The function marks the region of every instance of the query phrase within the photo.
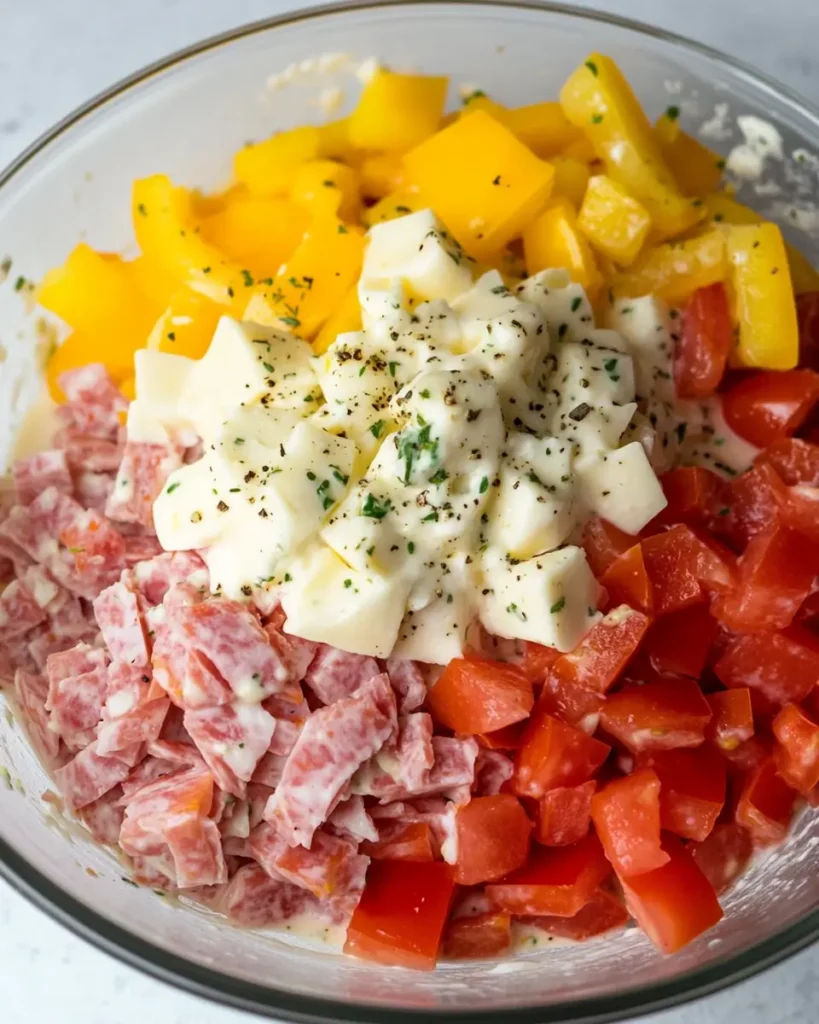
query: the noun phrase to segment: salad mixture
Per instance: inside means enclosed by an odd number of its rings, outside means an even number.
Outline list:
[[[737,202],[723,179],[724,160],[682,131],[673,106],[652,127],[616,64],[594,53],[568,79],[558,101],[508,109],[477,90],[446,114],[447,78],[374,70],[349,118],[282,132],[236,153],[232,186],[207,196],[156,176],[134,182],[133,222],[140,255],[130,260],[81,244],[36,287],[36,299],[71,329],[45,368],[59,423],[51,448],[17,460],[0,521],[0,651],[21,719],[66,808],[121,857],[136,882],[205,903],[239,925],[290,927],[306,915],[343,930],[345,952],[388,964],[431,969],[440,958],[488,958],[512,949],[523,928],[579,941],[637,922],[662,952],[672,953],[721,920],[719,898],[757,849],[782,840],[797,809],[819,803],[819,421],[819,276],[773,225]]]

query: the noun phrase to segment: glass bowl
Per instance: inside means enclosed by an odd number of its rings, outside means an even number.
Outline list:
[[[710,119],[709,142],[724,152],[741,139],[734,128],[737,114],[761,115],[781,132],[786,159],[769,161],[766,180],[751,200],[778,218],[815,261],[819,244],[797,228],[811,225],[811,213],[788,208],[816,189],[814,150],[819,149],[819,115],[787,90],[713,51],[667,34],[605,15],[533,2],[379,2],[317,8],[245,27],[185,50],[119,84],[56,126],[0,177],[0,254],[13,256],[11,279],[0,290],[0,334],[6,358],[0,373],[0,451],[8,457],[19,420],[40,389],[36,366],[43,329],[13,285],[19,274],[34,281],[82,238],[101,249],[126,251],[131,242],[128,195],[133,178],[164,170],[180,182],[212,188],[227,181],[230,154],[246,141],[321,116],[318,99],[339,85],[350,108],[357,83],[337,59],[302,64],[324,53],[346,53],[359,60],[375,54],[393,67],[451,74],[454,83],[479,85],[500,101],[519,104],[555,95],[569,72],[591,48],[609,53],[621,64],[652,117],[673,103],[691,132]],[[553,944],[507,961],[446,965],[429,974],[382,968],[279,936],[232,928],[215,916],[126,883],[120,865],[39,797],[49,785],[7,709],[0,716],[0,760],[8,786],[0,785],[0,871],[13,885],[61,922],[103,949],[165,981],[241,1009],[292,1020],[405,1022],[458,1017],[478,1021],[603,1021],[669,1006],[736,982],[793,953],[819,937],[819,817],[801,817],[787,842],[760,860],[726,897],[723,923],[672,958],[661,957],[636,928],[589,944]],[[287,68],[288,88],[274,88],[268,77]]]

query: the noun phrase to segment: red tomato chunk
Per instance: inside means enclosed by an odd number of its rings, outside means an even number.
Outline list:
[[[498,879],[520,868],[526,861],[529,851],[531,824],[519,800],[510,794],[501,794],[494,796],[476,797],[457,811],[458,858],[454,873],[455,881],[462,885],[473,885]]]
[[[649,762],[660,781],[660,819],[662,828],[687,839],[702,841],[710,834],[724,805],[726,789],[726,765],[717,752],[706,745],[694,749],[681,749],[658,752],[650,756]]]
[[[653,589],[646,569],[641,545],[637,544],[616,558],[601,577],[600,582],[607,592],[610,606],[626,605],[642,612],[649,616],[653,615]]]
[[[432,832],[428,824],[424,822],[415,822],[385,821],[379,830],[379,841],[365,841],[361,843],[360,852],[376,860],[425,862],[434,860],[434,852]]]
[[[504,913],[489,912],[482,914],[450,920],[444,936],[443,953],[445,957],[453,959],[486,959],[503,954],[508,950],[511,942],[511,915]]]
[[[683,322],[674,360],[674,378],[678,397],[694,399],[708,397],[715,392],[722,378],[733,337],[733,328],[724,284],[717,283],[694,292],[682,312]]]
[[[778,772],[785,782],[804,795],[809,795],[812,789],[819,784],[819,726],[808,717],[800,708],[793,704],[789,704],[780,711],[773,723],[773,731],[777,741],[774,753],[775,761]]]
[[[716,621],[704,605],[696,605],[663,617],[652,626],[647,635],[643,647],[653,669],[659,674],[689,676],[698,679],[705,666],[717,629]]]
[[[512,665],[476,657],[452,659],[429,693],[428,704],[432,715],[438,723],[463,734],[487,733],[504,728],[527,718],[534,703],[532,684],[520,670]]]
[[[763,448],[784,437],[792,435],[802,424],[819,397],[819,374],[807,369],[795,369],[786,371],[762,371],[745,377],[723,394],[722,406],[724,418],[729,427],[752,444]]]
[[[639,645],[651,621],[646,615],[623,604],[611,611],[596,624],[576,648],[558,659],[552,668],[555,674],[583,688],[604,694],[613,684]]]
[[[712,526],[716,517],[720,516],[728,501],[729,488],[725,481],[715,473],[705,468],[684,466],[673,469],[662,476],[661,482],[668,504],[658,517],[659,522],[670,524],[684,523],[690,525]]]
[[[587,834],[590,825],[591,801],[596,789],[596,784],[594,779],[575,787],[561,787],[547,791],[539,801],[536,837],[539,842],[548,846],[561,846],[577,842]]]
[[[785,484],[790,486],[804,484],[815,487],[819,485],[819,445],[797,438],[783,438],[770,445],[756,460],[757,465],[768,464],[774,469]]]
[[[714,714],[706,728],[706,738],[723,752],[735,750],[754,734],[753,712],[751,700],[751,692],[747,687],[718,692],[707,695],[706,699]]]
[[[641,769],[626,777],[609,782],[592,800],[592,819],[608,859],[620,877],[629,877],[659,868],[670,859],[660,846],[660,779],[652,769]]]
[[[583,941],[622,927],[630,920],[628,913],[620,900],[603,889],[598,889],[584,906],[573,917],[543,916],[525,919],[527,923],[534,925],[552,935],[577,941]]]
[[[514,781],[516,792],[523,796],[540,797],[549,789],[561,786],[576,786],[588,780],[604,762],[610,751],[609,746],[589,736],[585,732],[544,713],[537,713],[530,723],[517,757]]]
[[[718,894],[726,890],[744,870],[753,852],[753,844],[749,833],[742,827],[734,823],[721,823],[716,825],[707,838],[702,842],[692,844],[689,848],[695,861],[712,885]]]
[[[747,830],[758,844],[778,843],[784,839],[790,822],[796,795],[778,774],[774,760],[770,757],[748,775],[742,789],[736,812],[736,822]]]
[[[811,691],[819,678],[819,640],[802,627],[792,626],[787,631],[740,636],[730,643],[725,652],[714,667],[714,673],[727,688],[748,688],[763,695],[770,702],[778,706],[804,699]]]
[[[596,518],[589,521],[584,529],[582,540],[582,545],[586,553],[589,565],[596,577],[601,577],[617,557],[633,547],[638,541],[637,537],[625,533],[603,519]]]
[[[703,742],[706,726],[711,717],[711,710],[696,681],[685,679],[653,681],[641,686],[628,686],[608,698],[601,712],[601,726],[635,753],[648,750],[660,750],[696,746]]]

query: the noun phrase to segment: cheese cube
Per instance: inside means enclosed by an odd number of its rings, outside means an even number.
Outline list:
[[[637,535],[668,503],[641,444],[634,441],[615,451],[595,453],[578,459],[575,465],[580,500],[592,511],[628,534]]]

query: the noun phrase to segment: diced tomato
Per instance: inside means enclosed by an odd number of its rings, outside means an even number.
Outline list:
[[[773,745],[771,740],[767,735],[754,732],[753,736],[732,750],[721,750],[721,754],[727,763],[729,772],[735,775],[745,776],[749,772],[754,770],[771,757]]]
[[[561,846],[577,842],[587,834],[590,823],[591,801],[597,787],[593,779],[575,787],[559,787],[548,791],[540,799],[538,808],[536,838],[541,843],[548,846]]]
[[[443,943],[443,955],[450,959],[486,959],[500,955],[508,950],[511,942],[511,915],[500,912],[489,912],[482,914],[450,920],[446,928]]]
[[[584,529],[581,543],[586,553],[589,566],[596,577],[600,578],[615,559],[637,543],[639,538],[625,533],[603,519],[594,518],[587,523]]]
[[[430,970],[434,968],[443,931],[455,889],[451,868],[442,862],[418,863],[391,861],[373,861],[369,866],[365,888],[348,928],[344,951],[349,954],[384,964]]]
[[[581,730],[559,720],[551,715],[538,711],[532,718],[527,728],[523,743],[517,754],[514,782],[516,792],[522,796],[540,797],[549,789],[561,786],[574,786],[579,785],[591,778],[609,754],[610,747],[586,734]]]
[[[570,724],[582,728],[584,732],[593,733],[596,727],[599,713],[605,698],[598,693],[579,686],[555,674],[551,674],[546,680],[539,696],[535,711],[542,711]]]
[[[690,532],[686,526],[680,525],[645,539],[642,543],[645,565],[653,588],[655,614],[659,616],[673,612],[705,600],[705,595],[696,574],[696,563],[692,550]]]
[[[643,648],[653,669],[659,673],[699,678],[702,673],[717,630],[717,623],[705,605],[695,605],[663,617],[653,624],[645,638]]]
[[[757,465],[764,463],[771,465],[785,484],[790,486],[804,484],[815,487],[819,485],[819,445],[797,438],[783,438],[770,445],[756,460]]]
[[[615,559],[600,579],[601,585],[607,590],[609,607],[625,605],[651,616],[653,612],[653,590],[646,569],[641,545],[637,544]]]
[[[534,685],[542,683],[554,663],[561,654],[554,648],[524,640],[523,645],[523,655],[517,665]]]
[[[525,723],[521,722],[491,732],[477,735],[477,741],[488,749],[499,750],[514,750],[520,747],[525,729]]]
[[[719,921],[723,915],[714,888],[683,844],[672,836],[665,836],[664,847],[669,859],[667,863],[656,870],[622,881],[627,908],[655,945],[664,953],[674,953]]]
[[[794,704],[789,704],[781,710],[774,720],[772,728],[777,742],[774,752],[775,761],[779,774],[786,783],[804,795],[808,795],[813,788],[819,785],[819,726]]]
[[[754,724],[750,690],[746,687],[727,690],[722,690],[706,695],[706,699],[714,715],[706,727],[706,738],[723,752],[734,750],[754,734]]]
[[[761,844],[776,843],[784,840],[791,818],[796,794],[779,776],[774,759],[770,757],[750,773],[744,782],[736,812],[736,823],[748,830],[754,840]]]
[[[571,846],[555,847],[533,846],[528,863],[521,869],[499,882],[488,885],[485,890],[495,906],[514,915],[538,916],[545,915],[571,917],[585,905],[599,886],[612,872],[596,834],[591,833]]]
[[[619,692],[609,696],[601,712],[601,724],[606,731],[619,740],[635,753],[648,750],[660,750],[697,746],[704,741],[705,728],[711,717],[711,710],[697,683],[689,678],[651,682],[644,685],[625,687]]]
[[[360,852],[369,856],[374,860],[406,861],[421,862],[435,860],[432,831],[426,822],[397,822],[384,823],[381,838],[377,841],[363,841],[360,846]]]
[[[611,781],[592,798],[592,819],[608,859],[621,878],[651,871],[667,863],[669,857],[660,846],[660,779],[652,769],[640,769],[631,775]]]
[[[779,707],[805,698],[819,679],[819,640],[803,627],[795,625],[782,632],[763,633],[739,636],[728,647],[724,655],[714,666],[714,672],[727,688],[747,688],[760,693],[770,702]]]
[[[799,330],[799,364],[812,369],[819,369],[819,292],[814,291],[801,294],[796,297],[796,305]]]
[[[730,885],[744,870],[753,852],[753,845],[749,833],[739,825],[732,823],[718,823],[703,842],[692,844],[689,848],[696,863],[711,883],[718,895],[726,890]]]
[[[722,394],[722,411],[728,426],[752,444],[764,448],[781,438],[795,434],[819,398],[819,374],[806,368],[783,371],[761,371],[745,377]]]
[[[712,604],[712,612],[730,628],[738,632],[758,632],[785,628],[792,622],[801,604],[811,591],[819,563],[816,547],[794,530],[775,525],[751,540],[745,552],[739,560],[737,582],[730,592],[716,596]]]
[[[429,691],[428,704],[434,719],[441,725],[464,734],[488,733],[527,719],[534,702],[532,685],[521,670],[509,664],[476,657],[453,659]]]
[[[754,537],[775,525],[779,521],[780,508],[777,496],[784,486],[772,465],[763,462],[731,481],[729,498],[724,509],[725,514],[714,525],[715,530],[739,550],[743,549]]]
[[[798,485],[786,488],[776,495],[779,506],[780,519],[784,525],[797,531],[811,541],[813,545],[819,544],[819,488],[803,485]]]
[[[682,749],[657,752],[651,755],[648,762],[660,780],[660,815],[662,828],[688,839],[703,841],[711,832],[724,805],[726,792],[726,765],[714,748],[704,745],[695,749]]]
[[[574,650],[561,656],[553,666],[554,674],[588,690],[604,693],[611,687],[637,648],[650,623],[646,615],[624,605],[611,610],[595,625]]]
[[[730,487],[722,478],[712,471],[702,467],[683,466],[672,469],[661,477],[661,484],[668,503],[657,518],[660,522],[671,525],[678,523],[711,527],[729,502]]]
[[[518,869],[526,862],[530,845],[531,824],[519,800],[511,794],[500,794],[494,796],[476,797],[458,810],[456,820],[458,843],[458,858],[455,868],[455,881],[462,885],[473,885],[498,879]]]
[[[621,901],[603,889],[598,889],[581,909],[571,917],[544,916],[528,919],[526,923],[532,924],[551,935],[576,941],[584,941],[612,930],[624,927],[630,919],[629,915]]]
[[[679,398],[697,399],[710,396],[717,390],[724,372],[733,337],[733,327],[725,287],[722,283],[717,283],[695,291],[683,309],[682,329],[676,346],[674,362],[674,376],[676,391]]]

